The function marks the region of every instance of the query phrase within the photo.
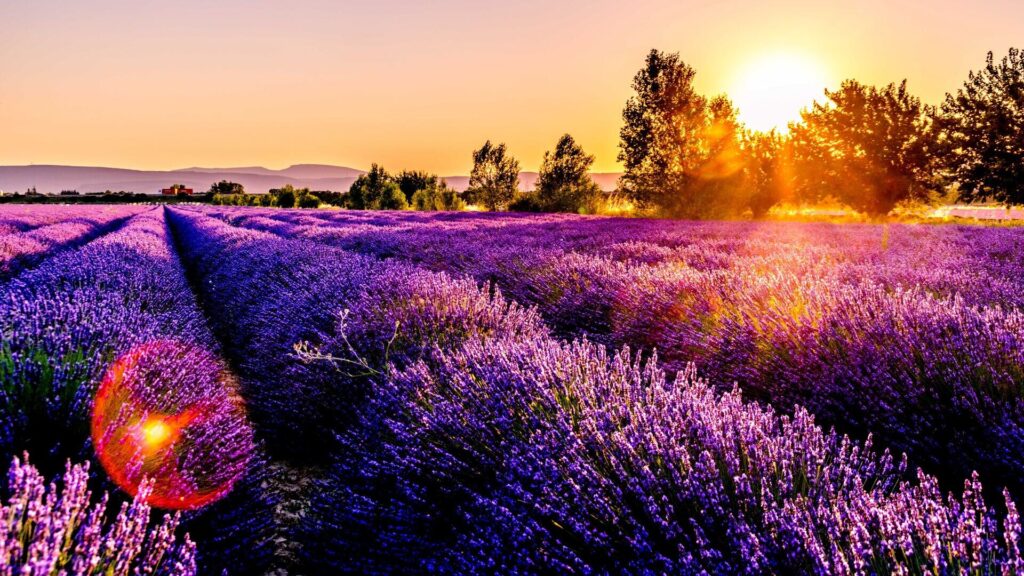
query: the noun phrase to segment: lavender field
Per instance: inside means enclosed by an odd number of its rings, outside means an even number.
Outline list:
[[[954,226],[667,221],[559,215],[292,210],[179,206],[0,208],[0,459],[11,468],[0,486],[0,574],[495,574],[1023,574],[1020,519],[1015,503],[1024,498],[1024,228]]]

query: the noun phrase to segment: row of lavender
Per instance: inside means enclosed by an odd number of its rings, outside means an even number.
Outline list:
[[[0,549],[0,564],[17,573],[194,573],[197,568],[197,553],[191,541],[174,543],[178,517],[150,527],[148,502],[156,485],[140,486],[134,503],[127,502],[110,477],[119,471],[96,465],[90,419],[97,389],[120,359],[135,358],[151,351],[161,357],[158,374],[155,370],[118,373],[118,378],[136,381],[151,410],[166,409],[171,401],[210,397],[207,385],[223,378],[227,367],[217,357],[218,345],[210,333],[171,244],[161,209],[120,208],[102,212],[107,221],[125,221],[121,227],[78,248],[52,253],[34,269],[25,270],[0,285],[0,333],[4,334],[0,357],[0,459],[7,462],[27,451],[33,465],[15,462],[7,482],[8,501],[0,516],[6,523]],[[245,572],[259,571],[270,562],[271,498],[260,491],[266,471],[258,454],[249,460],[248,471],[226,500],[179,518],[198,546],[198,567],[215,574],[227,566]],[[94,503],[86,484],[89,475],[114,503],[125,502],[120,515],[112,519],[105,515],[107,496]],[[227,470],[237,462],[244,466],[237,444],[215,457]],[[63,472],[62,486],[45,487],[41,477]],[[216,430],[215,436],[244,437],[244,430]],[[65,467],[68,460],[94,462],[91,467]],[[68,221],[84,218],[71,208],[66,214]],[[188,437],[190,445],[202,443],[200,438]],[[59,221],[36,230],[64,225]]]
[[[91,207],[87,210],[82,208],[56,205],[12,205],[3,206],[0,221],[0,237],[26,231],[43,226],[58,223],[73,218],[106,213],[108,214],[123,215],[139,211],[139,208],[103,206]]]
[[[695,361],[702,375],[723,386],[738,381],[747,395],[779,408],[807,407],[821,423],[862,438],[873,433],[878,442],[903,453],[953,487],[978,470],[990,486],[1008,486],[1015,495],[1024,494],[1024,321],[1024,236],[1019,229],[904,226],[841,226],[822,224],[686,223],[548,216],[534,219],[512,216],[483,219],[480,215],[417,215],[221,210],[212,213],[232,223],[387,258],[392,258],[497,284],[514,301],[537,307],[557,335],[566,339],[584,336],[615,349],[626,344],[642,350],[657,349],[662,365],[674,372]]]
[[[574,571],[578,572],[763,573],[1016,573],[1021,570],[1018,514],[1008,495],[1001,515],[986,506],[977,480],[968,481],[963,498],[944,499],[934,478],[920,472],[912,483],[891,456],[821,429],[802,408],[785,417],[742,399],[737,391],[718,394],[689,368],[672,380],[651,360],[581,341],[566,344],[553,337],[534,310],[521,308],[470,280],[460,280],[405,263],[375,259],[316,243],[235,227],[197,211],[171,210],[168,217],[187,266],[238,371],[258,430],[275,456],[303,466],[314,475],[306,516],[295,522],[292,538],[303,544],[299,556],[307,573],[434,571],[456,573]]]
[[[115,207],[106,207],[87,211],[71,209],[43,211],[37,216],[27,213],[16,212],[9,217],[5,214],[0,225],[0,281],[15,275],[22,270],[35,265],[59,251],[77,246],[112,230],[126,221],[129,217],[138,212],[139,208]]]

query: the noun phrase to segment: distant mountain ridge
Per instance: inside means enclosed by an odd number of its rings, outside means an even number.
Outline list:
[[[228,180],[242,184],[248,192],[261,193],[290,184],[296,187],[317,190],[347,191],[353,182],[366,171],[348,167],[319,164],[298,164],[279,170],[270,169],[259,166],[219,168],[192,167],[167,171],[100,167],[50,165],[0,166],[0,190],[7,193],[22,192],[34,187],[41,193],[58,193],[63,190],[76,190],[80,192],[125,191],[140,193],[158,194],[160,190],[175,184],[183,184],[199,192],[207,191],[214,182]],[[614,190],[620,173],[595,173],[591,175],[603,190]],[[520,172],[520,189],[533,190],[537,179],[537,172]],[[468,187],[469,176],[456,175],[444,177],[451,187],[461,191]]]

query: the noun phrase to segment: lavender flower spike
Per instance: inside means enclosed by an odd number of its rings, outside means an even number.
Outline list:
[[[44,478],[24,454],[24,461],[14,458],[8,473],[7,489],[9,496],[6,504],[0,505],[0,576],[65,574],[86,575],[171,574],[188,576],[196,574],[196,548],[187,535],[180,540],[174,536],[180,515],[165,515],[160,523],[150,527],[150,506],[145,502],[152,485],[145,483],[130,504],[125,503],[116,517],[108,518],[106,513],[108,498],[106,493],[94,502],[88,485],[89,464],[67,464],[62,482],[55,481],[47,485]]]

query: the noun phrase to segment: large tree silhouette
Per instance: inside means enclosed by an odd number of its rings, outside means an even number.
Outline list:
[[[745,159],[745,186],[747,193],[747,204],[754,218],[763,218],[773,206],[785,200],[791,200],[793,191],[793,178],[792,143],[790,139],[773,130],[769,132],[748,131],[744,133],[743,148]]]
[[[407,200],[398,186],[383,167],[373,164],[369,172],[360,176],[353,182],[347,195],[348,208],[364,210],[403,210],[408,208]]]
[[[1011,49],[1006,57],[997,63],[992,53],[988,53],[985,67],[980,71],[972,72],[962,88],[955,94],[947,94],[938,118],[943,149],[942,161],[948,181],[958,185],[960,197],[966,201],[992,200],[1008,204],[1024,204],[1024,52],[1018,49]]]
[[[802,197],[811,201],[833,196],[856,209],[874,216],[886,215],[899,201],[927,198],[932,182],[929,158],[934,150],[929,110],[908,92],[905,81],[879,88],[848,80],[837,91],[825,91],[826,103],[815,102],[812,108],[802,113],[802,122],[791,127]]]
[[[625,171],[620,183],[621,190],[642,208],[654,207],[672,216],[702,217],[723,215],[734,202],[732,197],[742,165],[738,140],[739,128],[734,108],[725,97],[710,100],[697,93],[693,85],[695,70],[680,60],[679,55],[651,50],[644,65],[634,78],[632,87],[635,93],[627,102],[623,112],[624,125],[620,131],[620,151],[618,159],[624,163]]]
[[[414,171],[404,170],[393,177],[393,179],[406,197],[407,201],[412,202],[412,197],[417,191],[426,190],[437,185],[438,179],[436,175],[421,171]]]
[[[591,177],[589,171],[595,159],[593,155],[588,155],[569,134],[564,134],[557,143],[554,152],[545,152],[536,187],[537,198],[544,209],[557,212],[577,212],[590,206],[601,195],[601,190]]]
[[[471,196],[491,211],[504,210],[514,198],[518,190],[519,162],[507,152],[505,144],[495,146],[489,140],[479,149],[473,152],[473,159],[474,163],[469,182]]]

